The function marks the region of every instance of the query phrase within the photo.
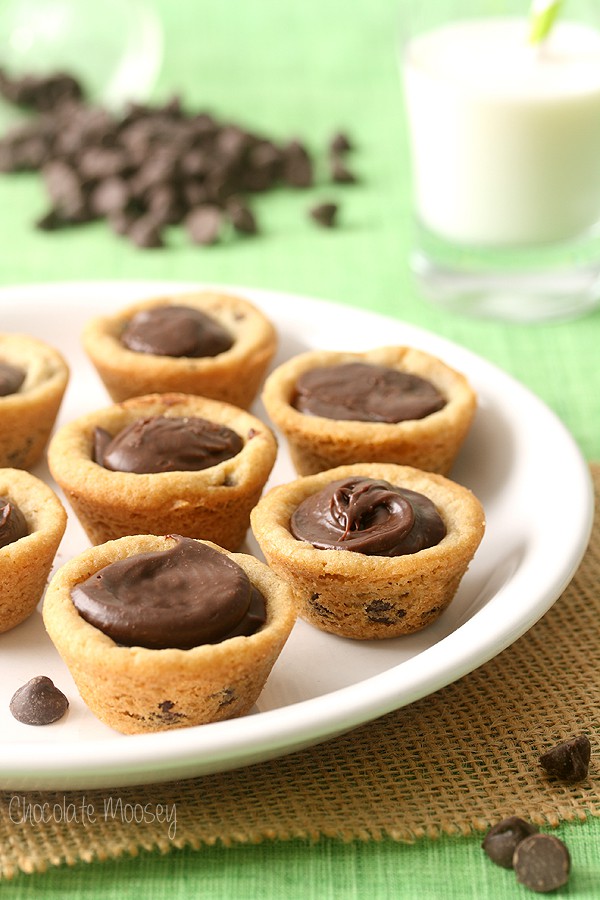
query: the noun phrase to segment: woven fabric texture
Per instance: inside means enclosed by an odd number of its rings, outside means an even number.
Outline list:
[[[517,814],[538,824],[549,826],[600,815],[600,771],[593,757],[588,780],[570,787],[546,778],[539,764],[539,754],[565,738],[584,731],[597,749],[600,732],[600,699],[596,655],[600,640],[600,519],[597,515],[588,552],[570,585],[545,617],[519,641],[484,666],[434,694],[330,742],[268,763],[191,780],[108,791],[0,793],[0,874],[9,878],[17,871],[44,871],[48,866],[115,857],[144,848],[166,851],[173,847],[259,842],[265,839],[338,837],[343,840],[376,840],[385,837],[408,842],[425,837],[481,831],[508,814]],[[597,501],[600,490],[600,463],[592,465]],[[56,806],[57,815],[43,816]]]

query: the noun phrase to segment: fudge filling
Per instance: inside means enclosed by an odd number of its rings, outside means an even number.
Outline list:
[[[113,437],[105,429],[96,428],[94,440],[94,461],[112,471],[146,474],[179,471],[196,471],[208,468],[233,457],[239,453],[243,446],[243,441],[237,433],[225,426],[197,417],[173,417],[155,416],[137,420]]]
[[[317,549],[348,550],[376,556],[396,556],[412,554],[438,544],[446,534],[446,528],[433,502],[421,493],[392,485],[386,481],[362,477],[352,477],[332,482],[325,488],[303,501],[292,514],[289,528],[295,538],[309,543]]]
[[[12,543],[29,534],[29,530],[24,516],[20,509],[5,497],[0,497],[0,549]]]
[[[71,597],[82,618],[119,644],[154,649],[178,648],[184,650],[204,644],[214,644],[235,636],[250,636],[264,624],[266,617],[264,598],[240,566],[223,553],[192,539],[175,535],[173,547],[168,550],[142,553],[115,562],[101,569],[72,590]]]
[[[214,357],[230,349],[233,344],[233,338],[221,324],[202,311],[186,306],[168,305],[138,312],[127,324],[121,336],[122,343],[129,349],[136,352],[174,357]]]
[[[418,376],[387,367],[359,362],[353,362],[333,366],[317,367],[302,374],[296,382],[293,406],[302,413],[332,419],[392,423],[423,418],[443,408],[447,402],[440,392],[428,381]]]
[[[16,393],[24,382],[26,376],[26,372],[20,368],[7,363],[0,362],[0,396],[7,396]]]

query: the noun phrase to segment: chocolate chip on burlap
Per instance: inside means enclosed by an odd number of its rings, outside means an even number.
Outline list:
[[[588,776],[589,764],[591,756],[591,747],[589,739],[586,735],[581,734],[565,741],[543,754],[540,758],[540,763],[548,775],[570,784],[584,780]]]

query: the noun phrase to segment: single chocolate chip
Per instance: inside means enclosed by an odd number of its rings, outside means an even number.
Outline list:
[[[344,153],[352,149],[352,145],[348,136],[343,132],[338,132],[331,138],[329,146],[331,152],[335,154]]]
[[[331,162],[331,176],[333,181],[339,183],[355,183],[356,179],[355,175],[349,170],[344,162],[335,156]]]
[[[92,191],[90,197],[90,206],[94,213],[105,216],[125,210],[130,200],[130,190],[126,181],[122,178],[116,175],[103,179]]]
[[[67,711],[69,704],[67,697],[54,685],[51,679],[46,676],[36,676],[29,681],[15,692],[10,702],[10,710],[15,719],[25,724],[38,726],[50,724],[60,719]]]
[[[307,150],[299,141],[295,140],[290,142],[287,146],[283,148],[283,164],[282,175],[285,182],[291,186],[303,188],[311,186],[313,182],[313,172],[311,159]]]
[[[193,243],[201,245],[210,245],[218,242],[222,218],[221,211],[215,206],[208,205],[199,207],[190,211],[186,217],[185,224],[188,233]]]
[[[334,227],[338,210],[338,205],[333,203],[323,203],[311,208],[309,212],[311,217],[315,222],[323,227],[330,228]]]
[[[239,201],[232,202],[228,205],[227,210],[232,224],[235,230],[244,234],[255,234],[258,230],[256,220],[254,214],[246,205]]]
[[[54,231],[69,226],[74,223],[67,219],[56,209],[50,209],[34,223],[37,228],[44,231]]]
[[[513,855],[518,844],[527,837],[539,831],[535,826],[516,816],[510,816],[493,826],[488,832],[481,846],[489,858],[498,865],[507,868],[513,868]]]
[[[135,213],[119,210],[108,214],[107,219],[110,226],[115,233],[124,236],[128,234],[133,227],[137,217],[138,217]]]
[[[66,218],[79,215],[85,206],[85,199],[80,178],[75,168],[62,160],[51,161],[43,167],[42,173],[47,191],[54,207]]]
[[[540,763],[548,775],[555,777],[567,783],[575,783],[585,779],[588,774],[591,751],[590,742],[586,735],[582,734],[560,743],[540,757]]]
[[[160,226],[151,214],[147,214],[134,219],[126,234],[132,242],[137,246],[141,248],[158,248],[164,246],[161,230]]]
[[[517,880],[522,884],[536,892],[547,892],[552,891],[566,884],[569,878],[570,868],[570,856],[567,848],[562,841],[551,835],[539,833],[529,836],[519,843],[514,853],[513,864]]]

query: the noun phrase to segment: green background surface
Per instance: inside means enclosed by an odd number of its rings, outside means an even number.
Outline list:
[[[398,6],[396,0],[292,0],[221,0],[154,0],[165,32],[165,57],[154,99],[164,99],[179,92],[190,109],[204,109],[276,138],[301,137],[311,146],[320,162],[318,183],[309,191],[280,190],[260,198],[256,206],[263,232],[259,238],[229,240],[210,248],[192,247],[175,228],[165,250],[142,251],[111,234],[103,222],[52,235],[35,231],[30,224],[46,209],[40,179],[30,174],[0,178],[0,285],[86,279],[166,279],[220,282],[278,290],[328,299],[343,304],[389,314],[446,336],[498,364],[539,394],[573,433],[587,459],[600,459],[600,416],[599,313],[568,322],[532,326],[474,320],[441,311],[422,300],[412,284],[407,261],[411,233],[409,184],[396,53]],[[390,841],[346,844],[330,839],[311,844],[295,841],[244,846],[176,850],[165,856],[143,852],[138,858],[50,870],[45,875],[22,876],[0,886],[0,895],[17,899],[46,897],[249,898],[495,898],[532,896],[515,883],[513,874],[491,865],[479,848],[480,836],[401,845]],[[591,821],[558,829],[572,852],[574,875],[560,896],[600,898],[600,822]],[[348,160],[360,180],[353,186],[338,186],[327,183],[324,147],[335,130],[342,128],[350,134],[356,147]],[[320,199],[340,201],[339,228],[325,232],[307,218],[307,208]],[[564,486],[569,474],[557,472]]]

